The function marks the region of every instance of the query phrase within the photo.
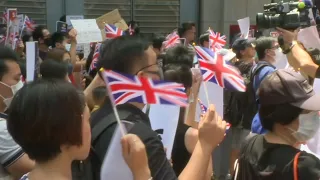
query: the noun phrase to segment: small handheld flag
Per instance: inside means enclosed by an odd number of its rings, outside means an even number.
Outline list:
[[[147,104],[168,104],[181,106],[186,107],[188,104],[187,96],[184,90],[185,90],[182,84],[175,83],[171,82],[160,81],[156,81],[149,78],[129,75],[125,75],[109,70],[102,71],[103,77],[108,87],[109,95],[112,101],[115,105],[119,104],[123,104],[129,102],[135,102]]]
[[[124,31],[114,25],[110,24],[105,24],[105,28],[104,31],[105,29],[106,38],[108,39],[112,39],[117,37],[120,36],[124,35]]]

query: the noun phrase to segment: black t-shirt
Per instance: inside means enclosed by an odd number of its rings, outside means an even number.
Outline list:
[[[151,129],[150,121],[147,115],[143,113],[140,109],[130,104],[125,104],[119,105],[117,107],[118,110],[124,108],[132,112],[132,114],[139,116],[142,119],[135,119],[133,128],[128,132],[132,134],[136,134],[142,140],[145,145],[148,157],[148,161],[152,176],[154,180],[177,180],[177,178],[168,160],[167,160],[163,145],[157,133]],[[117,126],[116,123],[104,131],[95,142],[93,146],[94,146],[95,152],[100,158],[104,158],[107,151],[109,145],[112,139],[113,134]],[[110,113],[113,113],[112,108],[110,102],[106,101],[102,107],[98,110],[92,114],[91,119],[92,127]]]
[[[179,123],[177,129],[174,141],[174,143],[172,151],[172,158],[173,168],[177,176],[181,175],[180,174],[186,166],[190,159],[191,155],[188,151],[185,144],[185,137],[187,130],[191,127],[183,123]]]
[[[294,174],[293,165],[294,157],[300,150],[288,145],[268,143],[265,139],[263,135],[255,135],[245,142],[241,150],[238,167],[239,165],[237,180],[293,180],[293,172]],[[319,180],[320,176],[320,162],[318,158],[313,155],[303,151],[302,150],[298,160],[298,180]]]

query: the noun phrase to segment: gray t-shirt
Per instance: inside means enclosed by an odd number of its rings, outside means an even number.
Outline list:
[[[0,118],[0,180],[7,180],[12,179],[8,173],[5,169],[11,165],[19,159],[24,155],[24,153],[20,146],[14,141],[12,137],[9,133],[7,129],[6,119]]]

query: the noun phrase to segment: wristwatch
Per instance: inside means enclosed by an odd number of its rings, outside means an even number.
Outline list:
[[[292,41],[289,45],[291,46],[287,49],[283,50],[283,54],[289,54],[287,53],[291,52],[292,48],[297,44],[299,43],[296,41]]]

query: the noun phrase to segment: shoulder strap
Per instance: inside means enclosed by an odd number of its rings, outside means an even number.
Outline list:
[[[254,66],[250,72],[250,77],[249,75],[250,79],[250,82],[252,83],[254,82],[252,82],[254,77],[263,67],[268,66],[270,65],[266,62],[259,62],[255,68]]]
[[[98,123],[92,128],[92,142],[93,142],[99,137],[102,132],[110,126],[117,122],[116,118],[113,112],[112,112],[106,116]],[[118,112],[121,120],[122,119],[126,119],[129,115],[130,117],[131,112],[126,110],[119,110]]]
[[[301,153],[302,152],[298,152],[295,156],[294,158],[293,167],[294,176],[294,180],[298,180],[298,160]]]

